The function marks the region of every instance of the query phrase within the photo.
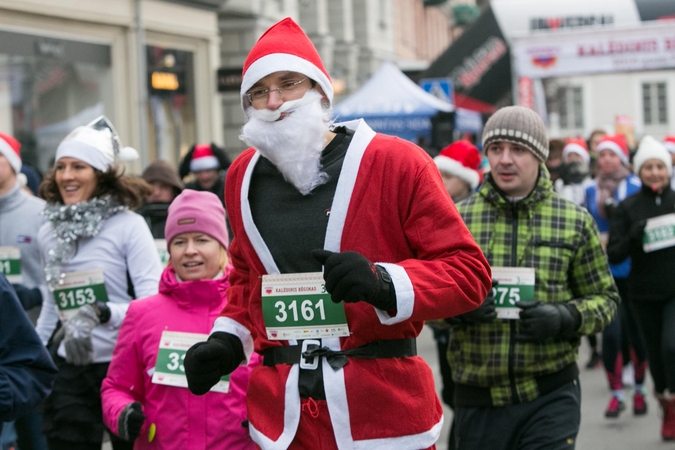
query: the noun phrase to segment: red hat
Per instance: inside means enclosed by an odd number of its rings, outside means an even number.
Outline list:
[[[315,47],[309,38],[299,26],[290,18],[285,18],[268,29],[259,39],[247,56],[242,71],[241,98],[243,107],[249,106],[245,94],[259,80],[272,73],[282,71],[291,71],[300,73],[317,82],[331,103],[333,99],[333,90],[331,80]]]
[[[459,140],[442,149],[440,153],[434,159],[439,171],[448,173],[461,179],[471,186],[472,189],[476,189],[482,179],[482,171],[480,170],[481,158],[478,149],[470,142],[466,140]]]
[[[665,146],[669,153],[675,153],[675,135],[669,135],[664,138],[663,145]]]
[[[191,161],[190,162],[190,171],[195,172],[213,169],[218,169],[220,166],[219,161],[212,151],[211,144],[197,144],[195,146]]]
[[[590,162],[590,157],[586,141],[582,138],[569,138],[566,142],[562,152],[563,161],[565,161],[567,157],[570,153],[574,153],[579,155],[583,158],[586,163]]]
[[[622,134],[615,134],[613,135],[604,135],[601,140],[597,147],[596,152],[599,153],[603,150],[607,149],[611,150],[618,155],[622,162],[626,164],[629,162],[629,153],[627,145],[625,136]]]
[[[22,161],[20,152],[21,144],[13,137],[4,133],[0,133],[0,153],[6,158],[16,174],[21,173]]]

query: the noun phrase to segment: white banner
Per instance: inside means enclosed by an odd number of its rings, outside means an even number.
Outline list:
[[[657,22],[624,29],[566,32],[550,32],[536,36],[515,38],[511,49],[517,77],[544,78],[610,72],[623,72],[671,68],[675,67],[675,26],[668,22]]]

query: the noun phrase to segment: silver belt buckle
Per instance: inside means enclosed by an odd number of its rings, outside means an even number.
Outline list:
[[[308,345],[315,345],[320,348],[321,346],[321,340],[304,340],[302,343],[300,361],[299,365],[301,369],[314,370],[318,368],[319,361],[320,357],[316,356],[311,358],[306,358],[301,354],[308,350]]]

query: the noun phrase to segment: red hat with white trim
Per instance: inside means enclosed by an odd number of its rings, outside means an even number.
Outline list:
[[[455,142],[444,148],[434,160],[440,172],[448,173],[457,177],[469,184],[472,189],[476,189],[482,179],[482,171],[480,170],[481,158],[478,149],[467,140],[461,140]]]
[[[671,153],[675,154],[675,135],[669,135],[664,138],[663,145],[665,146],[669,153]]]
[[[598,154],[603,150],[608,149],[614,152],[621,160],[626,165],[629,161],[629,153],[625,136],[622,134],[615,134],[613,135],[604,135],[601,140],[596,149],[596,151]]]
[[[298,72],[315,81],[322,89],[328,99],[332,104],[333,96],[333,90],[331,81],[318,52],[309,38],[301,28],[290,18],[285,18],[271,27],[261,36],[248,55],[246,59],[242,70],[241,99],[244,109],[249,106],[245,94],[253,85],[266,76],[276,72],[285,71]]]
[[[563,161],[565,161],[567,157],[570,153],[574,153],[580,155],[586,163],[590,162],[590,157],[586,141],[582,138],[569,138],[566,142],[562,152]]]
[[[21,173],[22,162],[20,152],[21,144],[13,137],[4,133],[0,133],[0,153],[5,157],[16,174]]]
[[[211,147],[211,144],[197,144],[195,146],[191,161],[190,162],[190,171],[193,172],[220,168],[220,164]]]

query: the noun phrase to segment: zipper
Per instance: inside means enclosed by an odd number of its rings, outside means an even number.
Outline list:
[[[520,403],[516,385],[515,372],[515,348],[516,320],[509,321],[510,329],[508,365],[508,374],[511,391],[512,404],[516,404]],[[518,211],[516,203],[512,203],[512,231],[511,254],[511,267],[517,267],[517,256],[518,220]]]

